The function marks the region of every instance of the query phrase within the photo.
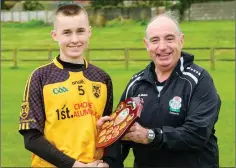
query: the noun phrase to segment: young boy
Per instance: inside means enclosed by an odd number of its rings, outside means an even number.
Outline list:
[[[58,42],[60,50],[60,54],[50,63],[36,69],[29,78],[26,85],[21,108],[19,131],[24,137],[25,148],[33,153],[32,162],[32,167],[109,167],[121,167],[116,164],[116,150],[113,145],[105,149],[105,151],[96,149],[95,145],[97,130],[108,118],[112,111],[113,101],[113,94],[112,83],[109,75],[102,70],[87,62],[83,57],[83,53],[88,46],[88,42],[91,34],[87,12],[81,7],[74,4],[61,6],[55,13],[55,18],[54,29],[51,33],[53,39]]]

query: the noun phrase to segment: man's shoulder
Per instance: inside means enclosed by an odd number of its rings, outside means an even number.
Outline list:
[[[188,72],[197,77],[201,76],[202,72],[206,70],[205,69],[196,64],[192,63],[194,64],[190,64],[192,65],[186,67],[185,71]]]
[[[131,78],[132,82],[134,80],[140,79],[144,74],[145,69],[142,70],[134,74],[133,75]]]
[[[186,72],[185,75],[189,76],[189,78],[193,79],[193,82],[194,80],[197,85],[200,82],[207,81],[211,81],[212,79],[212,77],[208,71],[204,68],[198,65],[193,63],[194,64],[189,65],[191,66],[186,67],[185,72]]]

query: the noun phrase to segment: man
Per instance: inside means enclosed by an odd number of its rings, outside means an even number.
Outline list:
[[[139,121],[134,124],[125,135],[123,139],[122,151],[123,159],[127,157],[130,148],[132,148],[135,159],[134,162],[134,167],[139,168],[145,167],[166,168],[219,168],[217,139],[215,135],[214,125],[217,120],[221,102],[216,90],[212,79],[208,72],[194,63],[194,56],[181,51],[184,43],[184,36],[181,32],[178,23],[171,14],[166,13],[158,16],[151,20],[147,27],[144,42],[151,58],[152,62],[142,71],[134,75],[128,84],[121,98],[122,101],[129,97],[140,96],[144,102],[144,106]]]
[[[32,167],[103,167],[116,167],[115,162],[115,153],[112,145],[104,151],[95,147],[97,131],[96,127],[100,127],[105,121],[110,119],[107,115],[111,115],[113,103],[113,97],[112,82],[108,74],[102,70],[89,63],[83,58],[83,54],[88,45],[91,34],[87,12],[81,7],[74,4],[62,6],[56,11],[55,16],[54,30],[51,33],[53,39],[58,42],[60,50],[60,54],[50,63],[36,69],[29,78],[26,85],[21,108],[19,131],[24,137],[25,148],[33,153],[32,160]]]

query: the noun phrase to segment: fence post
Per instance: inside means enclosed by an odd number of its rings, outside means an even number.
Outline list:
[[[90,49],[88,48],[85,53],[85,57],[88,63],[90,62],[90,54],[89,56],[90,52]]]
[[[16,47],[13,51],[13,68],[17,68],[17,50]]]
[[[52,59],[52,49],[48,49],[48,60],[51,61]]]
[[[128,70],[129,58],[129,49],[127,47],[125,50],[125,66],[126,70]]]
[[[211,62],[210,60],[211,64],[211,70],[215,70],[215,59],[214,54],[215,48],[211,48],[211,53],[210,58]]]

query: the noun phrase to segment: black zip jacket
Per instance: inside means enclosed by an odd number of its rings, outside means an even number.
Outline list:
[[[156,135],[154,141],[147,145],[135,143],[130,141],[123,141],[121,154],[124,160],[127,156],[130,148],[132,148],[135,157],[134,166],[138,168],[144,167],[167,168],[219,168],[219,160],[217,140],[215,133],[214,125],[218,119],[218,114],[220,109],[221,103],[220,97],[218,95],[212,79],[207,71],[193,63],[194,56],[183,52],[175,68],[168,79],[165,83],[163,88],[159,94],[156,85],[155,66],[152,61],[144,70],[134,75],[128,84],[121,98],[121,102],[130,97],[140,96],[144,101],[144,105],[139,122],[143,127],[153,129]]]

